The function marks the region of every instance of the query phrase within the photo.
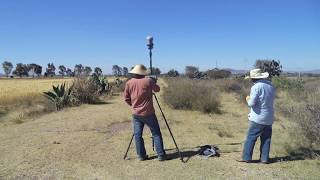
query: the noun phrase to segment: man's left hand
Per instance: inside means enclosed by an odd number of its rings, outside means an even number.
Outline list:
[[[150,80],[151,78],[156,84],[157,82],[157,77],[153,75],[154,76],[149,76]]]

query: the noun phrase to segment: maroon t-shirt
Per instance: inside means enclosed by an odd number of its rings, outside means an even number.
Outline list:
[[[152,91],[156,92],[160,92],[160,88],[155,82],[155,81],[150,78],[143,78],[139,79],[133,78],[128,81],[127,82],[125,87],[124,96],[126,103],[132,107],[132,112],[134,115],[145,116],[152,114],[155,112],[153,105]]]

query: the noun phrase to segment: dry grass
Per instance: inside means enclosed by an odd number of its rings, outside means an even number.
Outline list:
[[[72,81],[71,77],[70,79],[0,79],[0,106],[6,106],[10,105],[23,103],[25,101],[29,101],[39,96],[43,92],[52,89],[52,85],[56,85],[60,84],[64,82],[67,84],[71,82]]]
[[[93,105],[86,105],[67,109],[42,116],[33,121],[0,127],[0,179],[122,179],[230,179],[319,179],[320,175],[319,169],[320,165],[319,160],[296,160],[274,163],[268,165],[239,163],[234,160],[241,156],[242,143],[245,137],[248,125],[247,118],[248,108],[233,94],[221,93],[222,114],[206,114],[199,112],[179,110],[174,110],[164,104],[162,100],[162,93],[158,96],[163,109],[180,148],[186,157],[187,163],[181,163],[176,155],[173,142],[158,111],[157,112],[164,139],[165,148],[168,149],[167,153],[176,158],[172,160],[161,162],[154,160],[139,162],[136,158],[134,144],[131,148],[129,154],[130,160],[123,160],[122,158],[131,136],[132,130],[130,125],[126,124],[131,118],[129,107],[124,103],[122,97],[114,97],[109,104]],[[290,137],[287,131],[290,126],[288,119],[280,116],[274,125],[271,153],[271,157],[280,160],[289,156],[285,149],[285,145],[289,142]],[[200,145],[215,144],[222,150],[221,157],[205,160],[194,155]],[[144,134],[147,151],[150,156],[155,155],[152,149],[149,129]],[[258,148],[254,154],[254,159],[258,159]],[[162,87],[166,86],[162,81]]]
[[[296,144],[305,147],[312,149],[314,145],[320,145],[320,100],[320,79],[304,79],[304,83],[302,88],[296,89],[293,87],[287,90],[281,90],[282,98],[278,98],[277,104],[277,108],[278,112],[287,117],[293,122],[295,123],[292,129],[291,135],[295,140]]]

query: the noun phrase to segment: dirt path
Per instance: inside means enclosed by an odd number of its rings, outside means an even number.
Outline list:
[[[298,178],[316,179],[320,177],[319,171],[320,165],[319,161],[315,160],[294,161],[278,163],[268,165],[254,164],[242,164],[235,161],[241,154],[241,143],[245,136],[247,125],[246,117],[247,109],[235,99],[233,95],[223,95],[223,114],[217,115],[207,115],[197,112],[173,110],[161,103],[177,141],[188,162],[184,164],[180,162],[174,150],[174,146],[162,119],[158,115],[164,138],[166,148],[173,159],[165,162],[159,162],[154,159],[139,163],[135,158],[134,146],[130,149],[129,160],[121,160],[131,136],[131,123],[130,110],[123,101],[121,97],[114,97],[109,104],[93,105],[84,105],[80,107],[70,108],[63,111],[45,115],[35,120],[0,128],[0,179],[138,179],[261,179],[289,179]],[[205,160],[195,155],[197,147],[206,144],[218,144],[223,153],[221,157]],[[283,151],[281,128],[275,125],[273,148],[271,154],[275,156],[281,156]],[[146,130],[144,138],[149,155],[153,155],[149,130]]]

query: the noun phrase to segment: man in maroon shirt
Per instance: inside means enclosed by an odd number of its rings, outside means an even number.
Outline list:
[[[148,74],[146,67],[142,65],[137,65],[129,72],[133,77],[127,82],[125,87],[124,96],[126,103],[132,107],[133,121],[135,141],[137,154],[140,160],[145,160],[148,158],[146,154],[143,137],[142,138],[143,129],[145,124],[150,128],[153,138],[157,154],[158,154],[158,160],[162,161],[165,160],[165,152],[163,146],[163,142],[161,133],[160,129],[153,105],[153,101],[152,92],[160,92],[160,87],[156,84],[156,80],[152,78],[144,77]]]

